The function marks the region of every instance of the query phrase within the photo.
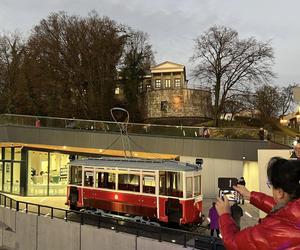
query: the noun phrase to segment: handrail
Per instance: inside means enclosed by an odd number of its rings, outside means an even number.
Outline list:
[[[217,139],[235,139],[258,140],[259,138],[257,128],[239,128],[235,127],[229,128],[222,128],[198,126],[166,125],[138,123],[128,123],[127,126],[129,134],[157,135],[166,136],[171,136],[191,138],[202,138],[204,129],[209,129],[210,133],[210,138]],[[107,132],[119,132],[119,127],[117,123],[112,121],[107,121],[89,120],[69,118],[38,116],[10,114],[0,114],[0,124],[5,125],[15,125],[54,128],[75,129]],[[292,146],[293,139],[292,137],[284,136],[274,133],[269,133],[269,139],[276,143]]]
[[[151,225],[147,225],[143,224],[143,228],[141,228],[141,223],[131,221],[123,225],[124,220],[118,218],[110,219],[97,214],[90,214],[79,211],[73,211],[61,208],[58,208],[46,205],[37,204],[29,202],[16,200],[0,192],[0,206],[4,206],[5,208],[14,209],[18,212],[22,211],[26,213],[31,213],[39,215],[49,216],[52,220],[53,218],[62,219],[67,222],[68,221],[78,222],[78,223],[95,226],[99,228],[104,228],[114,230],[117,232],[124,231],[124,232],[133,234],[131,229],[130,233],[124,229],[129,226],[133,231],[136,236],[142,236],[149,237],[149,233],[156,234],[157,238],[154,238],[160,241],[170,242],[182,245],[185,247],[189,246],[197,248],[197,244],[202,243],[207,245],[207,248],[200,248],[209,250],[220,249],[224,246],[221,240],[215,237],[211,237],[202,235],[198,233],[186,231],[178,229],[168,228],[163,226],[159,227]],[[183,239],[179,239],[175,242],[172,240],[164,238],[164,235],[170,235],[170,233],[176,234],[176,236],[181,235]],[[49,213],[45,214],[40,211],[43,209],[50,209]],[[56,215],[55,211],[59,211],[63,213],[59,216]],[[73,213],[77,215],[78,217],[73,218],[72,216],[68,216]],[[195,239],[194,246],[191,242],[187,242],[192,239]],[[31,209],[30,211],[30,206],[37,208],[35,209]],[[88,220],[91,216],[95,220]]]

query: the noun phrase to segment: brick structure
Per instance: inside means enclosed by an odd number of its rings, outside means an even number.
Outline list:
[[[139,99],[139,103],[144,122],[168,124],[176,124],[191,125],[212,118],[212,108],[211,95],[210,91],[198,88],[189,88],[186,78],[185,66],[167,61],[151,68],[151,74],[147,76],[141,84],[139,90],[140,94]]]

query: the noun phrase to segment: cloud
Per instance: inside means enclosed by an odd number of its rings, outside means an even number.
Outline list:
[[[156,54],[156,62],[167,60],[185,64],[190,71],[189,59],[193,53],[194,39],[214,24],[229,26],[237,30],[242,38],[253,36],[260,40],[272,40],[275,52],[276,60],[275,70],[278,76],[276,82],[281,83],[297,82],[300,77],[297,66],[300,52],[298,44],[300,37],[300,28],[298,19],[299,1],[295,0],[284,1],[280,0],[253,0],[249,1],[231,0],[147,0],[53,0],[46,1],[34,0],[0,0],[0,31],[10,31],[19,30],[28,35],[32,27],[39,23],[42,18],[46,18],[51,12],[65,11],[70,15],[78,15],[85,16],[92,10],[96,10],[101,16],[105,15],[118,22],[148,33]]]

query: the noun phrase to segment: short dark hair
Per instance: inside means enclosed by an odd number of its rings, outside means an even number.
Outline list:
[[[278,157],[272,157],[268,164],[267,171],[267,173],[268,179],[272,185],[275,189],[280,188],[291,196],[291,199],[295,199],[300,198],[300,161],[298,160],[289,160]]]

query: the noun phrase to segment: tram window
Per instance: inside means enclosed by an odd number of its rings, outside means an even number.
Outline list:
[[[155,176],[151,176],[145,175],[143,177],[143,193],[148,193],[155,194]]]
[[[197,176],[195,176],[194,179],[194,196],[202,195],[201,194],[201,175]]]
[[[77,185],[81,185],[82,183],[82,167],[80,166],[71,166],[70,169],[70,180],[69,184]]]
[[[116,174],[107,172],[97,172],[96,175],[96,187],[101,188],[111,189],[115,189],[116,178]]]
[[[85,176],[84,181],[84,186],[93,187],[94,183],[94,173],[91,171],[85,171],[84,178]]]
[[[118,189],[121,190],[131,191],[136,192],[140,192],[140,177],[139,175],[129,174],[118,174]]]
[[[159,172],[159,194],[162,195],[166,195],[166,172],[161,172],[163,171]]]
[[[192,180],[193,180],[192,177],[187,177],[186,180],[186,198],[191,198],[193,194],[193,187],[192,183],[193,185]]]
[[[160,195],[164,195],[176,197],[183,197],[183,188],[182,177],[182,173],[176,172],[160,172]]]

